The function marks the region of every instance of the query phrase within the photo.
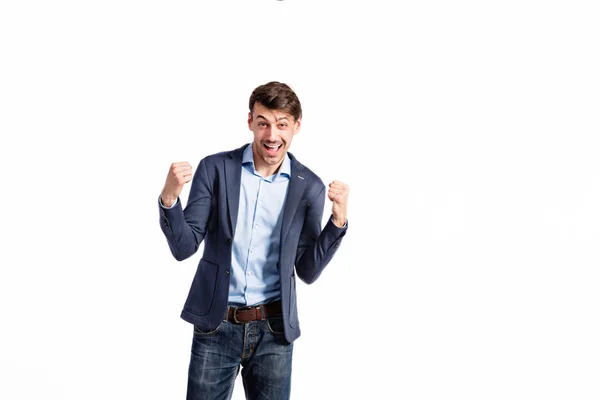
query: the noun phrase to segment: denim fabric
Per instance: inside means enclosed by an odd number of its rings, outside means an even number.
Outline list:
[[[247,400],[286,400],[290,397],[293,344],[287,342],[284,337],[282,317],[276,317],[263,321],[254,321],[243,325],[224,321],[214,330],[207,332],[195,326],[189,366],[187,400],[227,400],[231,398],[236,377],[241,367],[244,388]]]

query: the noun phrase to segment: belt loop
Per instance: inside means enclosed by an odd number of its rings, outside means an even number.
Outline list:
[[[265,318],[264,306],[262,303],[258,308],[257,306],[257,310],[260,314],[260,320],[263,321],[267,318]]]

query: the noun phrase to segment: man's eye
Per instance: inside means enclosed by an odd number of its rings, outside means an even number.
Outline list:
[[[287,127],[287,124],[281,124],[279,125],[281,129],[285,129],[283,128]]]
[[[260,122],[258,125],[261,127],[265,127],[266,125],[266,123]]]

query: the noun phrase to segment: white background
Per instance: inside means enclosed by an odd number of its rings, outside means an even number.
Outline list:
[[[195,166],[207,154],[236,148],[252,139],[246,126],[247,100],[253,88],[272,79],[287,82],[296,90],[304,109],[303,128],[292,144],[292,152],[327,182],[339,179],[350,184],[349,231],[337,255],[314,285],[298,284],[302,335],[295,345],[292,399],[600,399],[599,245],[600,241],[599,117],[600,103],[600,14],[592,1],[470,1],[368,2],[299,0],[269,1],[172,2],[120,1],[5,1],[0,7],[0,98],[2,238],[0,284],[0,399],[184,399],[192,328],[179,317],[200,253],[180,263],[172,259],[158,222],[157,198],[171,162],[187,160]],[[244,398],[239,379],[234,399]]]

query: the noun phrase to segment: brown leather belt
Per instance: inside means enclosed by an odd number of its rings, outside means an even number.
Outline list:
[[[282,315],[281,301],[279,300],[274,302],[260,305],[241,307],[228,307],[227,319],[229,322],[240,323],[245,323],[258,320],[264,320],[271,317]]]

